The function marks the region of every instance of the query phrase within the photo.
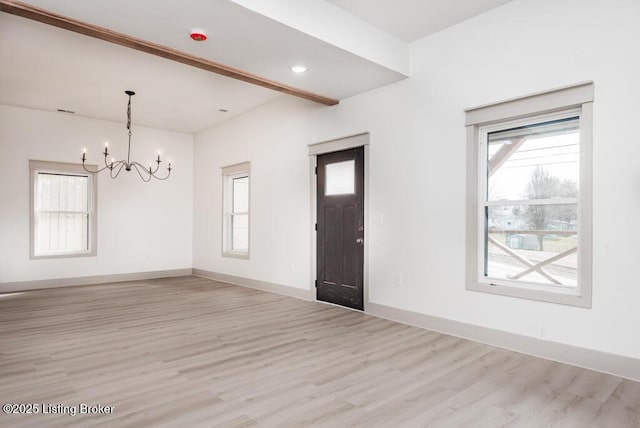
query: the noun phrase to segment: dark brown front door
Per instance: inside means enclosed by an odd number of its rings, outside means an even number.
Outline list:
[[[342,151],[319,155],[317,161],[317,299],[357,309],[363,310],[364,213],[364,149],[361,147]]]

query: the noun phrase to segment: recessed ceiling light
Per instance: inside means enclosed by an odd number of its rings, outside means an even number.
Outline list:
[[[291,71],[295,72],[296,73],[304,73],[307,69],[307,67],[303,65],[295,65],[291,67]]]

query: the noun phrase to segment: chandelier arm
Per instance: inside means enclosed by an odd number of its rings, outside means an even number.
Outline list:
[[[130,164],[130,166],[133,166],[140,177],[144,182],[149,182],[151,179],[151,175],[142,165],[135,161]],[[147,178],[145,180],[145,178],[141,172],[141,169],[147,174]]]
[[[130,166],[135,166],[145,172],[145,174],[149,174],[150,168],[146,167],[142,164],[136,161],[134,161],[130,163]]]
[[[139,162],[133,161],[132,163],[131,161],[131,166],[136,165],[138,165],[138,169],[139,167],[145,174],[150,175],[155,177],[156,174],[160,168],[160,164],[159,166],[158,164],[154,170],[151,166],[147,167],[143,165]]]
[[[82,163],[82,165],[83,169],[87,172],[94,174],[96,174],[103,171],[104,170],[108,168],[108,166],[106,166],[95,171],[89,170],[91,169],[86,168],[84,159]]]
[[[160,167],[160,165],[161,161],[156,161],[158,160],[154,161],[156,164],[156,166],[154,170],[153,168],[152,175],[156,175],[154,174],[157,173]]]
[[[168,172],[166,176],[163,178],[159,177],[156,175],[159,169],[159,162],[156,161],[157,165],[155,169],[147,168],[143,165],[139,163],[134,161],[131,165],[135,164],[143,170],[146,172],[144,173],[149,175],[149,176],[154,178],[158,180],[165,180],[169,177],[171,172],[171,168],[169,167],[167,168]]]
[[[162,181],[168,179],[171,173],[171,169],[168,168],[168,171],[166,176],[164,177],[159,177],[154,174],[155,175],[151,175],[156,179]]]
[[[121,160],[114,163],[114,167],[110,169],[110,175],[112,179],[113,179],[117,178],[121,171],[124,167],[125,165],[124,161]],[[116,170],[115,174],[114,175],[114,170]]]
[[[148,174],[153,175],[159,170],[159,162],[158,164],[156,160],[156,166],[154,170],[151,166],[147,167],[146,167],[142,164],[138,162],[134,161],[133,163],[132,161],[132,166],[134,163],[136,164],[141,168]]]

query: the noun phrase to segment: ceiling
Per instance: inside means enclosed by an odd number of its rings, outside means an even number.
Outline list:
[[[326,0],[334,4],[389,33],[407,42],[412,42],[470,18],[507,3],[513,0],[386,0],[382,1],[360,0]]]
[[[433,0],[305,0],[184,0],[180,2],[169,0],[29,0],[25,2],[52,12],[165,46],[306,91],[337,99],[346,98],[406,78],[409,70],[408,42],[506,2],[502,0],[437,1]],[[174,62],[169,60],[9,14],[0,12],[0,104],[19,106],[51,111],[59,109],[74,111],[76,115],[125,122],[126,90],[134,90],[133,124],[193,133],[283,95],[278,92]],[[205,29],[210,39],[197,44],[189,39],[189,31],[195,28]],[[290,65],[304,63],[309,69],[301,76],[290,71]]]

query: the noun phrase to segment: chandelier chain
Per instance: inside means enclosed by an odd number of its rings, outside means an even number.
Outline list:
[[[130,163],[131,141],[132,132],[131,129],[131,94],[128,94],[129,97],[127,111],[127,118],[128,140],[128,148],[127,163]]]

